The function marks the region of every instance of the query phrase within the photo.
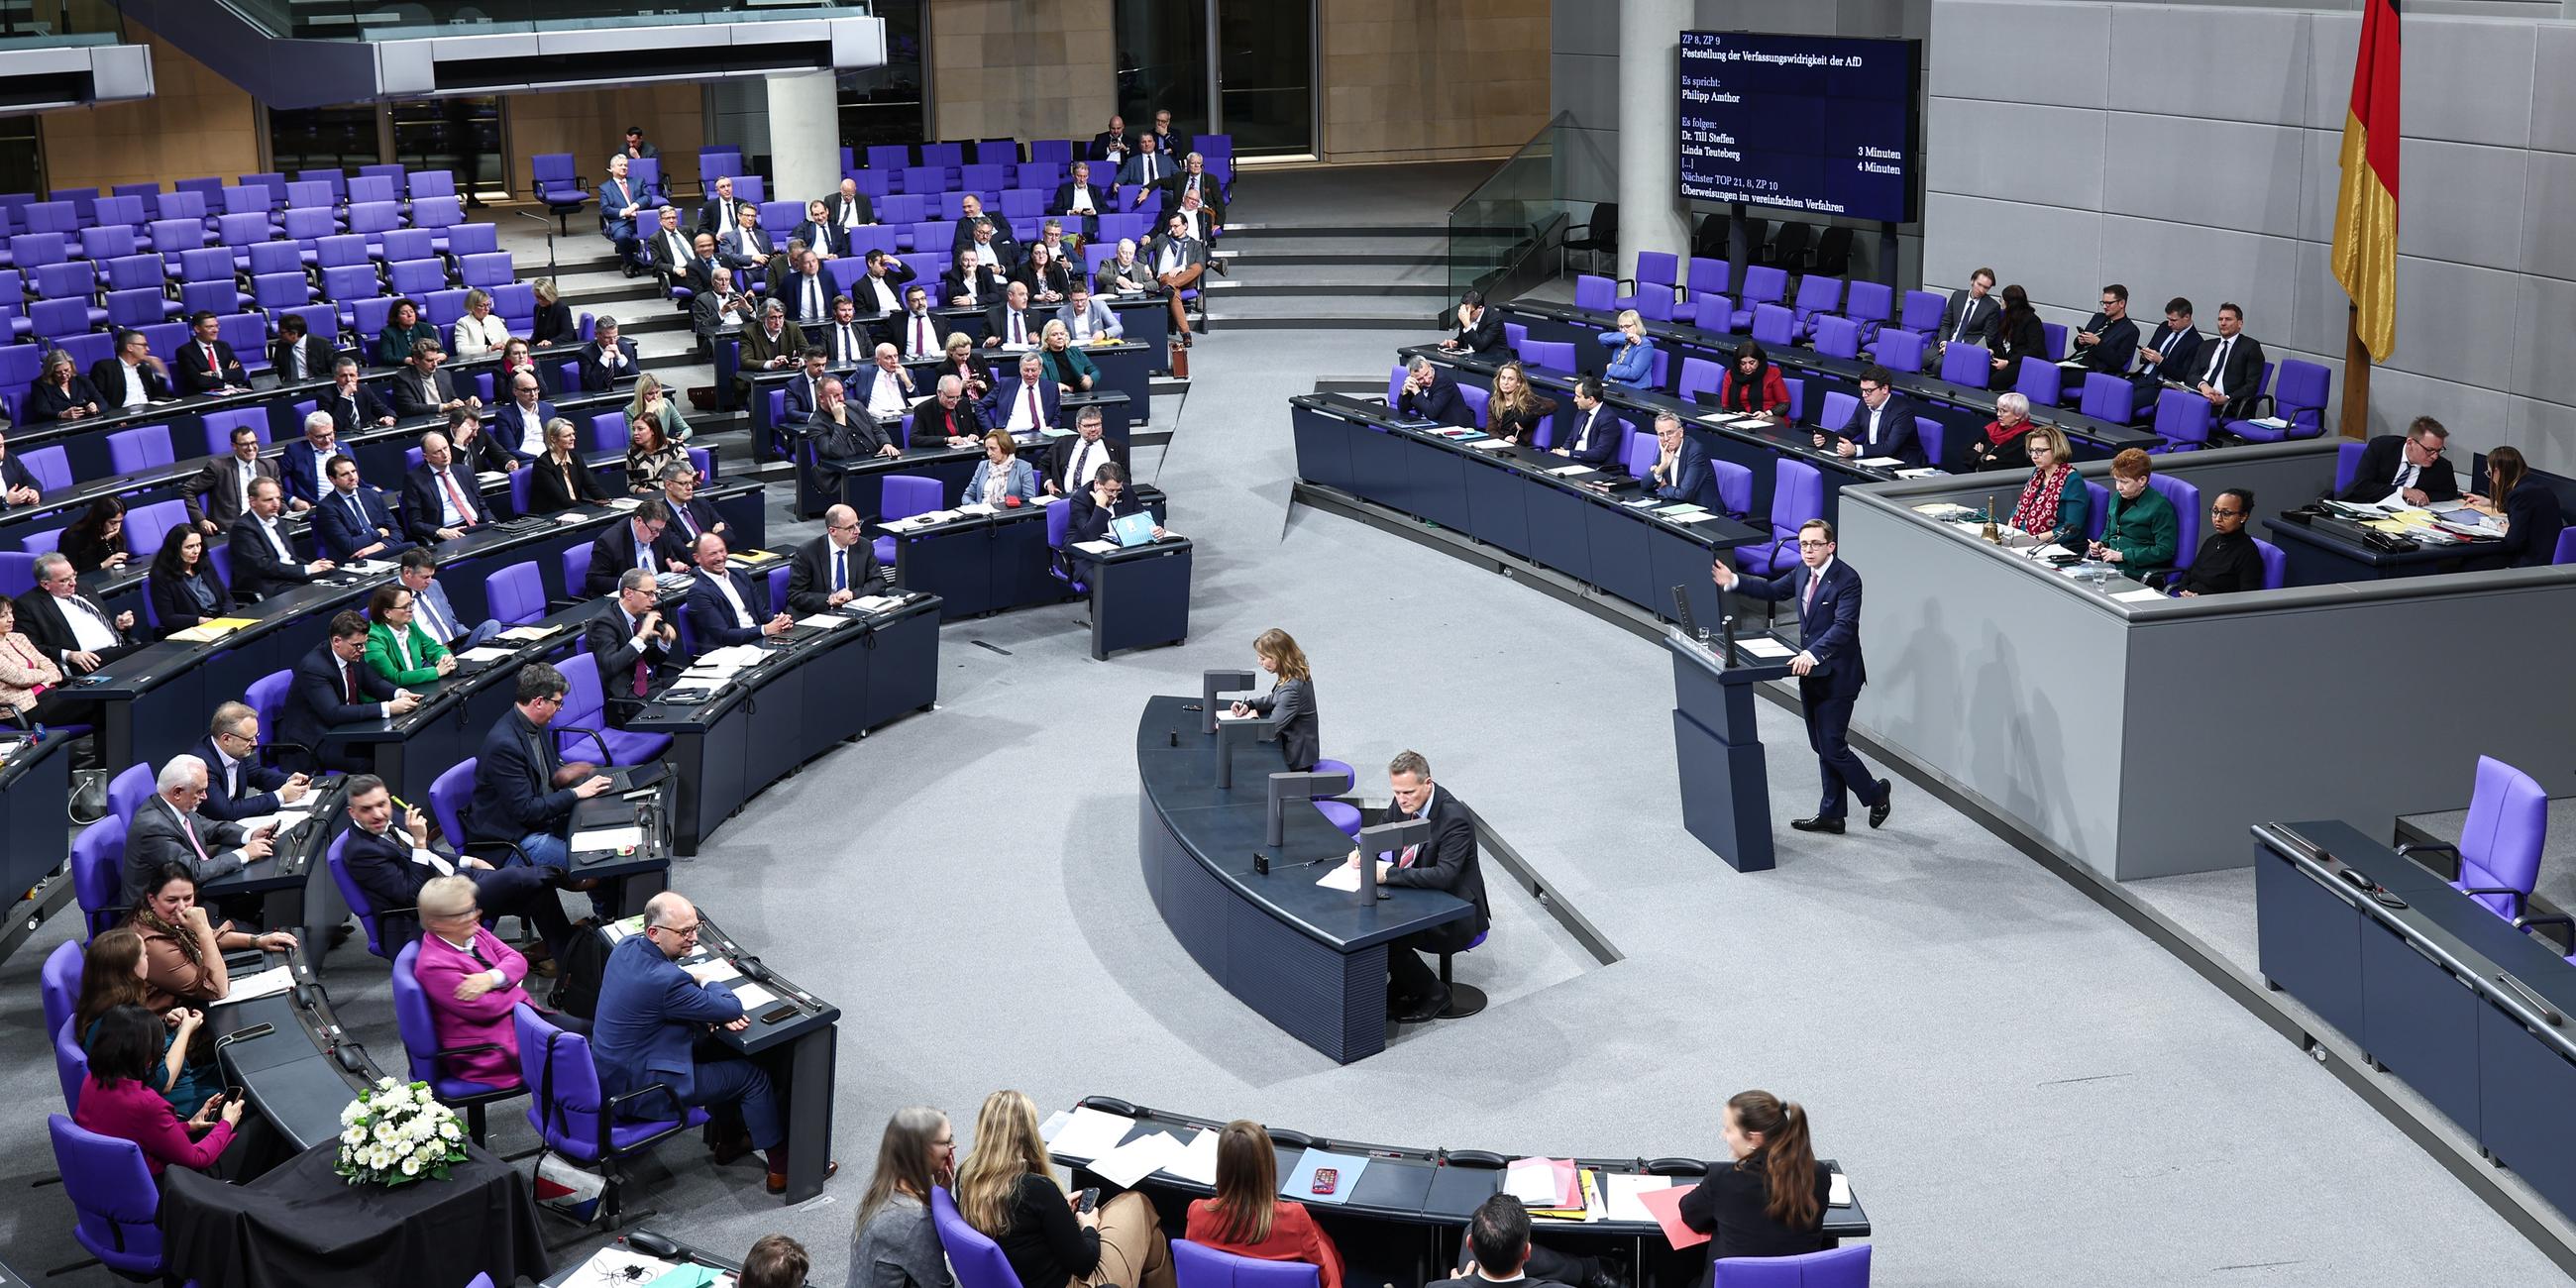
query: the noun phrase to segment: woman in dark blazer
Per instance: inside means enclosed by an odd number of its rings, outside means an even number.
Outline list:
[[[2014,283],[2003,288],[2004,307],[2000,316],[1995,340],[1997,356],[1991,362],[1990,388],[2008,389],[2016,387],[2023,360],[2033,357],[2046,358],[2046,335],[2044,326],[2029,302],[2023,288]]]
[[[546,452],[535,461],[530,487],[530,512],[536,514],[554,513],[577,505],[602,502],[607,498],[578,450],[574,426],[567,419],[557,418],[545,424]]]
[[[380,364],[392,366],[410,362],[415,343],[424,339],[436,344],[440,342],[438,328],[422,318],[419,304],[407,298],[401,298],[392,306],[386,325],[380,333],[373,354]]]
[[[234,601],[207,557],[206,538],[195,525],[182,524],[170,530],[154,559],[147,580],[147,593],[154,618],[162,636],[229,614]]]
[[[95,388],[77,369],[77,363],[67,351],[53,349],[46,352],[40,374],[31,386],[23,405],[23,422],[30,424],[63,420],[74,420],[101,413],[101,400]]]
[[[1230,713],[1237,717],[1278,715],[1281,721],[1279,739],[1287,769],[1294,771],[1313,770],[1320,756],[1318,716],[1310,668],[1305,655],[1291,636],[1276,627],[1266,631],[1254,641],[1259,667],[1277,677],[1272,690],[1249,701],[1234,703]]]
[[[1682,1198],[1677,1215],[1689,1228],[1713,1236],[1708,1246],[1711,1263],[1723,1258],[1791,1256],[1823,1250],[1822,1220],[1831,1192],[1831,1174],[1816,1162],[1804,1109],[1762,1090],[1739,1092],[1726,1103],[1724,1133],[1731,1159],[1710,1165],[1702,1182]]]
[[[1537,429],[1556,413],[1559,404],[1534,392],[1521,363],[1507,362],[1496,372],[1487,411],[1487,433],[1515,444],[1537,448]]]
[[[79,573],[122,567],[129,559],[123,532],[125,505],[112,495],[96,498],[79,518],[62,531],[57,547]]]
[[[581,343],[571,308],[560,301],[554,278],[541,278],[533,284],[533,294],[538,308],[531,329],[531,338],[535,347]]]
[[[2473,494],[2465,499],[2472,508],[2504,521],[2505,538],[2473,566],[2485,568],[2547,566],[2553,562],[2565,518],[2556,495],[2547,485],[2529,480],[2529,469],[2521,453],[2510,445],[2489,449],[2485,461],[2492,496]]]

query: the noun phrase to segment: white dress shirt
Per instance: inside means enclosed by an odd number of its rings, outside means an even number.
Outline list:
[[[868,414],[879,419],[900,416],[906,408],[905,395],[898,380],[888,380],[881,375],[873,384],[873,389],[867,408]]]
[[[702,568],[700,574],[712,583],[732,610],[738,627],[751,628],[756,625],[742,599],[736,590],[729,576],[706,574]]]

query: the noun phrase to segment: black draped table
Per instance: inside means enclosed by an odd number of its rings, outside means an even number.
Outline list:
[[[374,1288],[456,1288],[484,1272],[501,1284],[546,1277],[550,1269],[528,1178],[483,1149],[468,1145],[468,1160],[451,1166],[449,1178],[394,1187],[350,1186],[335,1174],[337,1140],[314,1146],[248,1184],[234,1186],[176,1166],[165,1173],[161,1219],[170,1268],[205,1288],[303,1288],[323,1284],[364,1284]]]

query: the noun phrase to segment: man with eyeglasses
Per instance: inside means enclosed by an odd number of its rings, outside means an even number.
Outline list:
[[[792,560],[788,590],[789,607],[798,614],[811,614],[838,608],[854,599],[883,589],[883,571],[870,543],[864,539],[858,514],[848,505],[835,504],[826,510],[826,533],[799,546]]]
[[[513,707],[497,721],[478,749],[470,815],[469,844],[476,847],[514,848],[516,859],[538,867],[568,870],[570,861],[568,832],[576,804],[611,790],[615,780],[593,772],[589,762],[564,763],[548,725],[561,708],[569,686],[561,671],[548,662],[524,663],[517,674]],[[606,890],[593,890],[594,911],[606,919],[615,915],[612,897]]]
[[[2082,369],[2067,371],[2067,385],[2079,387],[2086,371],[2125,376],[2138,348],[2139,334],[2136,323],[2126,317],[2128,291],[2124,284],[2115,283],[2102,287],[2098,312],[2090,317],[2073,338],[2072,358],[2082,364]]]
[[[362,661],[370,629],[369,618],[352,610],[335,614],[328,626],[328,639],[297,662],[280,721],[281,742],[293,745],[296,766],[319,763],[322,767],[357,772],[370,768],[372,758],[358,750],[324,750],[325,737],[331,729],[407,715],[419,705],[420,695],[399,687]]]
[[[2257,541],[2244,531],[2255,500],[2250,490],[2232,487],[2219,494],[2210,511],[2212,527],[2188,569],[2171,574],[2164,581],[2164,587],[2183,597],[2252,591],[2264,588],[2263,562]]]
[[[38,556],[32,565],[36,586],[18,597],[15,606],[19,632],[70,676],[86,673],[121,658],[143,646],[131,634],[135,616],[131,610],[111,614],[94,599],[80,592],[77,573],[68,557],[50,551]]]
[[[1797,531],[1801,563],[1787,576],[1765,578],[1738,572],[1720,560],[1712,566],[1715,586],[1772,603],[1793,598],[1798,602],[1801,651],[1790,660],[1811,742],[1819,761],[1823,792],[1818,814],[1790,823],[1798,831],[1839,835],[1845,832],[1848,795],[1859,795],[1868,807],[1868,823],[1874,830],[1884,825],[1892,807],[1892,783],[1874,776],[1848,744],[1848,730],[1856,700],[1867,678],[1859,630],[1863,586],[1858,572],[1836,558],[1835,528],[1823,519],[1809,519]]]
[[[346,793],[349,828],[342,843],[342,861],[350,878],[364,892],[379,924],[380,937],[389,952],[415,938],[421,894],[431,880],[459,875],[473,883],[477,904],[495,914],[522,916],[539,934],[549,954],[560,951],[572,933],[549,871],[524,865],[498,869],[486,860],[463,854],[443,855],[431,848],[428,818],[416,807],[405,807],[397,829],[395,805],[385,782],[374,774],[352,775]]]
[[[1891,374],[1874,363],[1862,372],[1857,383],[1861,396],[1843,425],[1830,437],[1830,446],[1841,458],[1896,458],[1906,467],[1921,467],[1926,461],[1915,422],[1918,414],[1915,403],[1894,393]],[[1829,446],[1829,435],[1821,431],[1813,436],[1813,445],[1822,450]]]
[[[2415,418],[2404,435],[2383,435],[2371,439],[2354,469],[2351,482],[2336,499],[2354,503],[2398,503],[2419,507],[2431,502],[2457,500],[2461,495],[2452,465],[2443,457],[2449,431],[2438,421],[2428,416]]]
[[[663,538],[669,522],[668,508],[660,498],[645,497],[624,523],[612,525],[595,539],[582,590],[584,598],[599,598],[615,589],[619,575],[630,568],[654,572],[675,553],[665,548]]]
[[[252,831],[235,822],[205,819],[196,812],[206,796],[209,778],[207,764],[194,755],[180,755],[163,764],[156,780],[156,795],[136,809],[128,825],[122,878],[124,903],[140,904],[164,864],[179,864],[193,874],[200,885],[240,870],[247,864],[269,856],[274,848],[274,823]]]
[[[636,1119],[676,1118],[681,1106],[707,1108],[718,1124],[710,1142],[717,1164],[725,1165],[756,1149],[766,1153],[768,1192],[784,1193],[789,1163],[781,1095],[769,1073],[756,1061],[698,1043],[716,1025],[736,1033],[749,1027],[751,1018],[730,987],[715,978],[714,962],[682,968],[676,960],[696,953],[701,917],[686,897],[667,889],[647,902],[643,933],[625,937],[611,952],[601,980],[590,1045],[603,1092],[613,1098],[661,1083],[669,1092],[641,1098],[623,1111]],[[838,1170],[835,1162],[824,1169],[827,1178]]]
[[[208,792],[198,805],[198,812],[220,823],[273,814],[303,799],[310,788],[310,776],[260,764],[256,758],[261,730],[257,711],[242,702],[225,702],[215,710],[208,737],[190,750],[208,768]]]
[[[591,1025],[581,1017],[546,1010],[523,986],[530,969],[527,959],[482,924],[475,881],[461,875],[433,877],[420,886],[416,904],[422,931],[412,970],[428,1005],[438,1049],[457,1053],[440,1062],[443,1076],[503,1085],[518,1076],[517,1043],[513,1014],[517,1005],[526,1004],[557,1028],[586,1035]]]

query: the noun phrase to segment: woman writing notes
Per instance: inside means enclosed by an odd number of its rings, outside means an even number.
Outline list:
[[[1276,717],[1280,720],[1279,740],[1288,770],[1311,771],[1319,758],[1319,720],[1308,659],[1291,636],[1275,627],[1262,633],[1255,641],[1256,655],[1261,669],[1277,677],[1272,690],[1249,701],[1233,703],[1230,714],[1238,718],[1253,716]]]

